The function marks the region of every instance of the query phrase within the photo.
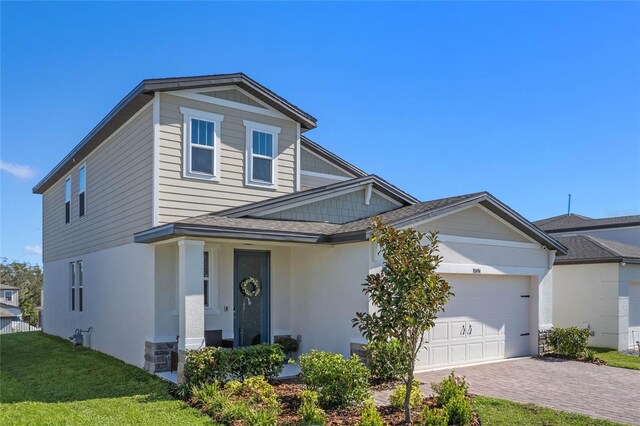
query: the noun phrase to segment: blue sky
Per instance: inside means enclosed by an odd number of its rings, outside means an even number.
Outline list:
[[[423,200],[487,190],[531,220],[566,212],[567,193],[573,193],[573,212],[598,217],[640,213],[640,3],[475,3],[17,3],[1,2],[1,256],[40,263],[41,229],[41,196],[31,194],[31,187],[95,126],[112,107],[142,79],[242,71],[318,118],[318,127],[306,135],[369,172],[378,174]]]

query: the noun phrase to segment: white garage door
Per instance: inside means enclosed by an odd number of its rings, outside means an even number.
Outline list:
[[[629,346],[632,347],[637,343],[634,342],[640,341],[640,283],[630,283],[629,288]]]
[[[444,366],[464,364],[526,355],[530,354],[529,319],[529,277],[499,276],[480,276],[450,275],[445,277],[451,285],[455,294],[445,307],[445,312],[440,314],[435,326],[428,334],[429,344],[419,355],[416,369],[434,368]]]

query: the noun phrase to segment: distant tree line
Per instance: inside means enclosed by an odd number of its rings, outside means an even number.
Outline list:
[[[5,285],[19,288],[19,306],[22,310],[24,320],[32,325],[37,325],[38,321],[38,312],[36,308],[41,305],[41,294],[43,279],[42,268],[38,265],[31,265],[31,263],[14,261],[9,263],[7,258],[2,258],[0,264],[0,282]]]

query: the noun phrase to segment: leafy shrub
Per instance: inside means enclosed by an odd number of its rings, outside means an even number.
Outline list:
[[[373,401],[370,400],[365,403],[361,412],[360,422],[359,420],[358,426],[384,426],[384,424],[381,416],[374,404]]]
[[[300,393],[301,405],[299,408],[298,413],[302,418],[302,425],[324,425],[326,420],[324,411],[318,407],[318,393],[310,390],[305,390]]]
[[[189,351],[186,358],[185,369],[189,384],[198,385],[218,382],[222,383],[231,378],[242,380],[249,377],[263,376],[269,380],[275,379],[283,371],[284,355],[281,345],[260,344],[259,345],[230,349],[211,347]]]
[[[582,357],[585,359],[589,361],[593,361],[597,359],[597,352],[592,349],[587,349],[583,352]]]
[[[465,397],[460,395],[456,395],[450,399],[444,407],[448,413],[449,419],[449,424],[464,426],[469,424],[471,420],[472,414],[472,410],[470,401]]]
[[[403,408],[405,400],[406,392],[406,388],[405,384],[402,384],[393,391],[390,396],[390,401],[391,405],[397,408]],[[420,382],[414,379],[411,386],[410,407],[413,408],[420,406],[422,404],[424,397],[422,394],[420,387]]]
[[[280,345],[285,353],[289,354],[297,351],[299,346],[298,341],[290,336],[278,336],[274,341],[274,343]]]
[[[549,334],[549,339],[555,350],[559,354],[573,358],[577,358],[579,356],[587,349],[587,345],[590,334],[590,330],[585,328],[583,329],[573,326],[572,327],[562,328],[553,328]]]
[[[370,342],[366,347],[368,358],[368,366],[372,375],[380,380],[385,381],[396,379],[402,376],[407,369],[403,360],[402,347],[396,338],[383,342]]]
[[[233,381],[228,382],[223,389],[217,382],[194,387],[191,400],[193,404],[219,421],[226,423],[231,423],[237,421],[243,421],[248,425],[259,426],[276,424],[280,408],[276,393],[272,386],[262,377],[258,376],[247,379],[243,382]]]
[[[449,423],[449,415],[447,409],[443,407],[441,408],[432,408],[425,406],[422,411],[421,422],[421,426],[447,426]]]
[[[225,349],[214,347],[207,347],[203,349],[188,351],[185,362],[185,372],[189,385],[198,385],[207,384],[225,381],[229,372],[229,351]]]
[[[232,377],[239,380],[243,380],[248,377],[262,376],[269,380],[275,379],[282,372],[284,360],[284,353],[281,346],[276,344],[260,344],[239,348],[235,348],[229,351],[229,361],[230,373]]]
[[[187,401],[191,398],[192,394],[192,385],[187,384],[183,383],[184,384],[172,384],[169,389],[171,395],[177,399]]]
[[[455,376],[453,370],[449,376],[438,383],[432,383],[431,386],[436,395],[436,400],[439,405],[446,406],[450,400],[459,396],[466,397],[469,389],[469,385],[464,376]]]
[[[341,355],[328,352],[320,352],[315,350],[310,353],[300,356],[301,378],[304,384],[311,390],[318,392],[321,405],[328,407],[342,407],[362,403],[369,395],[369,370],[361,364],[356,354],[346,360]]]

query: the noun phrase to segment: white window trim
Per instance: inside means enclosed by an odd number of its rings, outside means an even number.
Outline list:
[[[71,223],[72,215],[72,186],[71,175],[69,175],[65,178],[64,185],[65,197],[64,201],[65,215],[65,224],[67,224]],[[69,221],[66,220],[66,205],[67,201],[69,204]],[[67,198],[67,182],[69,186],[69,195]]]
[[[87,171],[86,162],[82,164],[81,164],[79,168],[78,169],[78,212],[79,218],[83,218],[87,216]],[[80,190],[80,170],[83,169],[84,167],[85,178],[84,187],[85,185],[84,192],[84,215],[80,216],[80,196],[82,193]]]
[[[77,311],[76,282],[76,263],[73,261],[69,263],[69,282],[70,286],[69,301],[69,309],[72,313]]]
[[[79,260],[75,262],[76,274],[75,273],[77,283],[76,284],[76,307],[78,312],[84,312],[84,276],[83,261]],[[82,288],[82,292],[80,291]]]
[[[278,183],[277,179],[278,173],[278,165],[277,161],[279,144],[278,137],[281,131],[280,127],[273,126],[243,119],[243,123],[246,128],[245,168],[245,185],[261,188],[272,189],[274,190],[278,188]],[[260,158],[270,159],[272,162],[272,182],[270,183],[252,179],[252,160],[254,156]],[[257,131],[271,134],[273,138],[272,157],[270,158],[265,156],[253,154],[253,131]]]
[[[209,252],[209,284],[208,288],[209,294],[209,304],[205,308],[205,315],[216,315],[221,313],[219,306],[219,245],[212,245],[206,247],[205,251]]]
[[[223,115],[193,109],[180,106],[180,110],[183,115],[183,165],[182,169],[184,178],[197,179],[209,181],[220,181],[220,162],[221,140],[221,123],[224,119]],[[195,119],[214,123],[214,145],[212,149],[214,153],[213,175],[191,171],[191,119]],[[200,148],[207,149],[205,146],[197,146]]]

